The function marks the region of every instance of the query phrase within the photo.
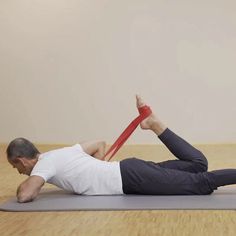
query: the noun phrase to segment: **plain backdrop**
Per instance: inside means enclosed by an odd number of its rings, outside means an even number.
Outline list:
[[[135,93],[142,95],[158,116],[174,131],[193,143],[236,143],[236,137],[236,91],[236,0],[200,0],[89,0],[0,0],[0,142],[5,143],[16,137],[22,136],[39,143],[63,143],[68,144],[91,139],[103,139],[111,144],[123,130],[138,114],[135,107]],[[158,142],[156,136],[150,132],[137,129],[127,143],[132,144],[150,144]]]

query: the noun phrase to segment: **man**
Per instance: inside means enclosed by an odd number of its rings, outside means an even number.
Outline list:
[[[231,169],[219,170],[207,172],[208,164],[207,160],[203,154],[169,129],[152,113],[148,117],[141,122],[140,127],[145,130],[152,130],[166,146],[179,160],[171,160],[158,163],[132,158],[125,159],[119,162],[117,161],[109,162],[102,160],[105,152],[105,142],[88,142],[77,144],[73,146],[47,152],[41,154],[31,142],[23,138],[17,138],[10,143],[7,149],[7,157],[10,164],[17,169],[20,174],[25,174],[29,176],[17,189],[17,198],[19,202],[26,202],[31,201],[36,198],[45,182],[51,183],[63,189],[68,190],[77,194],[92,195],[138,194],[175,195],[207,194],[211,193],[220,186],[236,183],[236,169]],[[136,96],[137,108],[144,106],[145,104],[139,96]]]

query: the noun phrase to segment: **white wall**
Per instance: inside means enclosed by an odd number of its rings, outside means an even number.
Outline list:
[[[190,0],[118,0],[0,0],[0,106],[1,110],[0,127],[0,142],[7,142],[16,137],[23,136],[36,142],[47,143],[73,143],[81,140],[94,139],[104,139],[111,144],[136,114],[134,94],[139,93],[145,98],[160,117],[175,131],[193,143],[219,143],[236,142],[236,103],[236,1],[230,0],[221,1],[205,0],[196,1]],[[138,130],[130,139],[128,143],[156,143],[155,135]]]

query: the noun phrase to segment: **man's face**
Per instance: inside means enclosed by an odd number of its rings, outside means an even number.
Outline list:
[[[15,159],[17,160],[13,161],[8,160],[11,165],[14,167],[12,168],[16,168],[20,174],[22,174],[29,175],[30,173],[27,167],[24,163],[23,160]]]

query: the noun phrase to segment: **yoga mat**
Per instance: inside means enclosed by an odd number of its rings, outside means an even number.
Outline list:
[[[90,210],[146,210],[169,209],[213,209],[236,210],[236,188],[227,188],[229,187],[219,189],[210,195],[173,195],[171,196],[167,195],[163,196],[151,195],[120,195],[106,196],[108,195],[100,196],[85,196],[73,194],[56,189],[44,191],[32,202],[26,203],[18,203],[14,197],[0,206],[0,210],[5,211],[27,212],[28,211],[67,211]]]

